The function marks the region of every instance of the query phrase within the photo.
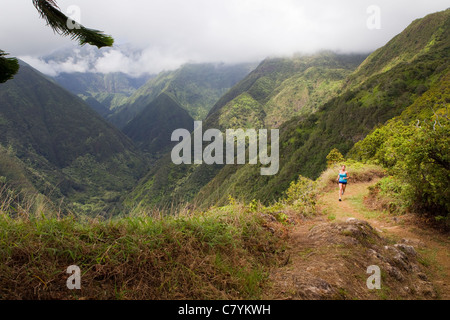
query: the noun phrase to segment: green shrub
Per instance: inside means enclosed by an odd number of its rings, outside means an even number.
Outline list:
[[[335,148],[330,151],[326,158],[328,163],[328,167],[341,163],[345,161],[344,156],[340,153],[338,149]]]
[[[286,190],[285,195],[280,202],[295,209],[305,215],[310,215],[315,214],[316,210],[317,198],[318,194],[316,182],[310,179],[300,176],[297,181],[291,182],[290,187]]]
[[[400,120],[392,120],[382,127],[377,129],[364,140],[356,144],[351,153],[353,157],[363,161],[373,161],[388,169],[389,174],[394,176],[403,184],[410,186],[401,190],[390,190],[399,192],[404,202],[409,204],[410,208],[420,212],[427,212],[436,215],[447,216],[450,209],[450,125],[448,117],[436,115],[430,119],[410,124],[405,124]]]
[[[372,198],[373,202],[377,204],[374,206],[378,209],[385,210],[392,214],[402,214],[406,211],[408,207],[411,207],[412,203],[406,201],[412,198],[408,195],[411,190],[410,186],[399,179],[393,176],[383,177],[377,184],[369,187],[369,198]]]

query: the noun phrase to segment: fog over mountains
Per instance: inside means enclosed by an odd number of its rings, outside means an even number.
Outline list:
[[[117,45],[131,44],[135,49],[114,48],[100,50],[102,57],[94,66],[98,72],[123,72],[134,75],[172,70],[188,62],[203,63],[214,62],[236,63],[258,61],[270,56],[289,56],[296,52],[312,53],[321,50],[330,50],[345,53],[360,52],[369,53],[382,46],[408,26],[411,21],[448,7],[448,1],[440,0],[411,2],[406,0],[390,1],[351,0],[343,1],[325,0],[321,1],[279,0],[189,0],[155,1],[135,0],[128,2],[107,0],[58,2],[62,11],[73,15],[86,25],[91,25],[114,36]],[[26,2],[15,1],[14,5],[6,4],[9,0],[0,0],[3,5],[0,33],[3,48],[13,55],[17,56],[43,72],[55,68],[40,64],[36,60],[60,48],[72,45],[71,40],[54,34],[38,17],[33,7]],[[367,24],[376,10],[369,10],[375,4],[379,10],[380,29],[368,29]],[[87,70],[88,65],[82,62],[76,63],[67,62],[64,66],[55,67],[66,71]]]
[[[162,56],[154,56],[154,52],[150,52],[147,50],[138,49],[129,44],[121,45],[116,45],[112,48],[104,48],[100,49],[90,46],[86,46],[80,47],[75,44],[71,44],[40,57],[22,56],[22,59],[45,74],[52,76],[57,76],[62,73],[100,73],[104,74],[121,72],[131,77],[140,77],[158,73],[163,70],[173,70],[180,66],[184,61],[182,60],[172,60],[166,59]]]

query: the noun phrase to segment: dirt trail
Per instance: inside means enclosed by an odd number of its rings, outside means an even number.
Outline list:
[[[313,299],[323,297],[327,298],[327,289],[331,298],[341,297],[346,298],[346,293],[344,289],[338,289],[343,292],[331,292],[326,283],[336,283],[336,273],[347,273],[340,287],[346,288],[351,287],[353,296],[357,296],[362,299],[385,298],[378,293],[378,297],[364,292],[359,283],[348,280],[356,277],[352,272],[358,273],[360,271],[348,267],[349,263],[345,261],[345,253],[350,257],[353,253],[332,245],[327,246],[315,244],[310,235],[311,229],[318,225],[326,225],[350,221],[354,219],[366,221],[383,237],[397,243],[405,243],[414,247],[419,254],[418,261],[425,267],[428,279],[433,283],[438,293],[437,298],[450,300],[450,239],[446,236],[438,233],[434,230],[418,226],[411,216],[404,216],[396,217],[377,211],[367,209],[364,204],[364,198],[368,193],[368,187],[376,182],[349,184],[341,202],[338,201],[338,189],[334,190],[322,195],[319,200],[319,209],[322,214],[311,220],[303,220],[291,229],[288,264],[274,271],[270,278],[274,284],[274,292],[270,293],[274,299]],[[316,283],[325,280],[325,284]],[[414,298],[413,293],[410,298]]]
[[[422,228],[409,219],[412,217],[395,217],[375,211],[366,209],[363,204],[363,199],[368,193],[368,187],[375,183],[361,183],[353,185],[349,185],[343,197],[343,202],[338,202],[338,192],[329,192],[322,197],[322,204],[323,208],[332,208],[336,213],[336,219],[343,220],[353,217],[357,219],[366,220],[380,232],[385,237],[393,237],[399,240],[405,239],[418,250],[427,259],[426,263],[430,263],[431,278],[440,291],[441,298],[446,300],[450,299],[450,239],[447,237],[438,233],[434,230],[426,228]]]

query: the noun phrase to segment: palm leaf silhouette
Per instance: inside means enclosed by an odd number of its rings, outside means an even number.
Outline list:
[[[80,45],[89,44],[97,46],[99,48],[113,45],[114,41],[112,37],[104,34],[100,31],[87,28],[74,21],[61,12],[55,0],[33,0],[33,3],[40,15],[55,32],[63,36],[68,36],[73,40],[79,40]]]
[[[3,83],[13,78],[13,77],[17,72],[19,69],[19,64],[17,59],[13,58],[6,58],[7,54],[4,51],[0,50],[0,83]]]
[[[33,3],[40,15],[55,32],[63,36],[68,36],[73,40],[78,40],[80,45],[88,44],[97,46],[99,48],[113,46],[114,40],[111,36],[105,34],[101,31],[87,28],[75,21],[74,21],[61,12],[55,0],[33,0]],[[0,50],[0,83],[3,83],[12,78],[17,72],[19,68],[18,60],[15,58],[6,58],[7,55],[4,51]]]

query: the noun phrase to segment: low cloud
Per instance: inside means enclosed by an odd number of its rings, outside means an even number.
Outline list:
[[[60,62],[53,61],[47,62],[39,58],[28,56],[23,56],[19,58],[32,66],[41,72],[50,76],[56,76],[61,73],[77,73],[75,72],[84,73],[90,71],[89,65],[88,65],[87,61],[81,61],[75,62],[73,57],[69,57],[66,61]]]
[[[99,55],[83,58],[88,60],[87,65],[75,59],[57,60],[63,66],[55,66],[51,61],[37,58],[73,43],[70,39],[55,35],[40,17],[29,1],[0,0],[2,15],[0,22],[0,36],[2,49],[16,56],[22,56],[41,70],[54,73],[87,69],[91,71],[108,72],[120,71],[135,75],[142,73],[155,73],[167,69],[172,69],[186,62],[221,62],[230,63],[258,61],[268,56],[291,55],[297,52],[309,53],[320,50],[332,50],[342,52],[370,52],[382,46],[408,26],[413,20],[448,7],[448,0],[395,0],[344,0],[340,1],[332,0],[313,1],[305,0],[135,0],[128,1],[108,0],[84,0],[58,1],[62,11],[68,12],[70,7],[78,7],[81,24],[110,33],[118,44],[129,43],[140,50],[129,52],[116,47],[111,50],[99,50]],[[366,10],[372,5],[379,7],[381,27],[372,31],[366,26],[370,15]]]
[[[29,56],[20,56],[19,58],[45,74],[52,76],[56,76],[62,73],[73,73],[77,72],[82,73],[88,72],[109,74],[108,73],[122,72],[134,77],[138,77],[144,74],[156,74],[164,70],[174,70],[189,61],[184,58],[175,56],[168,53],[166,54],[153,48],[141,50],[126,47],[107,48],[100,51],[91,47],[78,48],[76,47],[69,47],[40,58]]]
[[[183,58],[170,55],[151,48],[136,53],[135,52],[129,55],[118,50],[112,50],[103,54],[104,55],[96,60],[94,69],[99,73],[123,72],[133,76],[139,76],[144,73],[151,74],[155,74],[163,70],[171,70],[177,68],[187,61]]]

